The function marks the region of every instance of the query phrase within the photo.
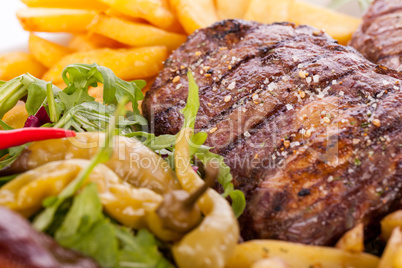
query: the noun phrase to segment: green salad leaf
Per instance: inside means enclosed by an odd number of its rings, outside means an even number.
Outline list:
[[[137,233],[135,237],[130,230],[124,227],[120,227],[116,226],[116,236],[119,240],[122,245],[122,248],[119,253],[119,262],[118,267],[121,268],[142,267],[147,268],[173,268],[174,266],[162,256],[158,249],[158,242],[155,238],[154,235],[145,229],[140,229]]]

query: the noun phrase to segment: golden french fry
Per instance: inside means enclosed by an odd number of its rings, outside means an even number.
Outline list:
[[[402,266],[402,261],[401,263],[402,255],[402,232],[401,227],[398,227],[393,230],[390,238],[382,255],[378,268],[401,268]]]
[[[290,17],[290,10],[294,0],[284,0],[280,1],[274,0],[251,0],[250,4],[244,17],[246,20],[250,20],[257,21],[261,23],[265,23],[268,24],[276,22],[284,22],[289,21]]]
[[[63,32],[76,33],[85,32],[87,27],[96,15],[96,11],[87,10],[71,9],[45,8],[28,8],[24,9],[21,9],[17,12],[17,16],[22,26],[26,31],[41,32]]]
[[[398,211],[392,213],[388,215],[381,220],[381,236],[386,240],[388,240],[389,239],[394,228],[398,227],[402,227],[402,210],[398,210]]]
[[[33,7],[56,8],[79,9],[84,9],[97,10],[101,11],[105,10],[109,7],[108,6],[96,0],[42,0],[21,0],[23,3],[29,7]]]
[[[27,53],[23,52],[11,52],[13,53],[0,54],[0,80],[10,80],[22,74],[29,73],[36,77],[40,77],[46,72],[46,68],[42,64],[35,60],[33,56]]]
[[[280,258],[266,258],[268,259],[263,259],[258,261],[251,266],[251,268],[289,268],[289,267],[285,261]]]
[[[175,10],[180,22],[188,34],[192,33],[196,30],[202,28],[207,27],[211,25],[219,20],[214,4],[214,0],[199,0],[195,1],[191,0],[170,0],[171,6]]]
[[[290,268],[311,267],[340,268],[348,267],[355,268],[376,268],[379,262],[379,258],[373,255],[367,254],[366,253],[354,254],[341,250],[335,248],[306,245],[281,241],[271,240],[253,240],[237,245],[234,253],[225,266],[229,268],[238,268],[249,267],[258,261],[270,257],[278,257],[283,259],[286,261]]]
[[[103,13],[108,16],[110,17],[114,17],[122,19],[133,22],[142,23],[148,23],[145,19],[132,17],[132,16],[127,15],[116,10],[111,8],[110,8],[103,12]]]
[[[165,0],[151,0],[153,1],[145,0],[99,0],[108,5],[113,9],[129,16],[136,18],[141,18],[146,20],[152,24],[163,29],[170,31],[175,31],[179,29],[179,24],[177,19],[174,14],[170,11],[168,6]]]
[[[73,36],[68,45],[68,47],[74,51],[88,51],[96,49],[105,48],[115,48],[113,49],[121,48],[128,48],[128,46],[120,43],[107,37],[93,33],[87,33],[89,34],[81,35],[77,35]]]
[[[56,83],[63,81],[61,75],[64,68],[68,65],[76,63],[92,64],[95,63],[109,68],[119,77],[126,80],[150,77],[154,76],[161,70],[163,66],[162,62],[167,58],[167,49],[163,46],[154,46],[150,47],[145,47],[129,49],[100,49],[82,52],[78,52],[68,55],[63,58],[48,71],[43,77],[44,80],[49,81],[53,81]]]
[[[60,59],[69,54],[73,52],[70,49],[54,43],[39,37],[31,33],[29,39],[29,49],[31,53],[34,58],[45,66],[49,68],[56,64]]]
[[[216,3],[217,10],[220,19],[243,19],[246,11],[247,11],[250,1],[248,0],[217,0]],[[281,1],[277,1],[278,4]]]
[[[180,34],[168,32],[150,25],[132,22],[104,15],[99,15],[89,27],[88,29],[92,32],[108,37],[117,41],[128,45],[137,47],[146,46],[162,45],[166,46],[170,50],[174,50],[186,41],[186,36]]]
[[[21,101],[17,101],[19,102],[9,111],[3,116],[2,120],[7,124],[13,128],[15,129],[24,127],[24,125],[28,117],[28,113],[25,107],[25,103]],[[1,126],[0,129],[2,129]]]
[[[291,6],[289,20],[295,24],[310,25],[315,27],[319,29],[323,29],[341,44],[346,45],[351,38],[353,34],[361,23],[361,19],[355,18],[329,9],[301,1],[297,0]]]
[[[338,242],[337,241],[336,248],[337,248],[347,251],[351,253],[359,253],[363,252],[364,248],[364,224],[360,223],[352,229],[345,233]]]

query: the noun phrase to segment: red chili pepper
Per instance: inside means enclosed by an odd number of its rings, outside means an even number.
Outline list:
[[[16,146],[22,145],[29,142],[45,140],[50,139],[55,139],[69,137],[73,137],[77,134],[74,131],[56,128],[24,128],[20,129],[3,131],[0,131],[0,150],[5,149]]]

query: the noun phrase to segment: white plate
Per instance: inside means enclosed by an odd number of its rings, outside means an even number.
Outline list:
[[[0,53],[12,51],[27,51],[27,44],[29,33],[25,32],[21,27],[15,15],[15,13],[19,8],[23,8],[24,6],[20,1],[16,0],[0,0]],[[360,10],[356,0],[346,5],[339,10],[351,15],[357,16],[361,16]],[[41,36],[48,38],[57,42],[62,43],[69,36],[64,34],[41,34]],[[322,5],[326,5],[332,0],[305,0],[311,2]]]

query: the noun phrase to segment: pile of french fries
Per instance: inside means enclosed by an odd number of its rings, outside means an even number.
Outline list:
[[[29,40],[29,53],[17,52],[0,55],[0,80],[8,80],[26,72],[62,87],[63,83],[60,75],[64,67],[73,63],[96,63],[110,68],[122,79],[131,80],[141,78],[151,82],[163,66],[162,62],[166,59],[169,53],[184,43],[188,35],[201,28],[206,27],[222,19],[244,19],[268,23],[289,21],[298,24],[309,24],[326,31],[341,43],[346,44],[359,24],[361,20],[297,0],[135,0],[21,0],[27,7],[18,11],[17,16],[23,28],[31,33]],[[38,37],[37,32],[55,33],[62,32],[71,34],[71,41],[63,46]]]
[[[364,228],[363,224],[359,224],[343,235],[334,248],[313,246],[299,244],[287,242],[270,240],[257,240],[245,242],[238,245],[233,255],[226,266],[232,268],[242,268],[246,267],[257,268],[344,268],[348,267],[355,268],[402,268],[402,209],[386,216],[381,222],[381,237],[387,244],[381,258],[370,254],[364,253]]]

